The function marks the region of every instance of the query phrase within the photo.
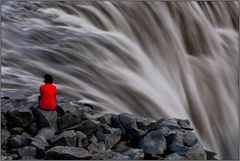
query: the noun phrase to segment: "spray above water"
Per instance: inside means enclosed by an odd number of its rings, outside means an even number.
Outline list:
[[[238,5],[233,2],[110,2],[3,2],[2,11],[2,88],[13,88],[37,90],[42,81],[43,74],[48,73],[54,76],[58,88],[61,94],[74,99],[88,99],[110,112],[127,112],[155,118],[168,117],[174,117],[191,120],[192,123],[205,147],[218,153],[220,158],[229,159],[237,159],[238,155],[238,109],[237,105],[238,93],[238,79],[237,75],[238,59]]]

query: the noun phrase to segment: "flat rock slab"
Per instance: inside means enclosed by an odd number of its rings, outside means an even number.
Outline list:
[[[90,153],[86,150],[82,148],[73,147],[63,146],[55,146],[47,151],[46,154],[45,159],[50,160],[84,160],[91,159],[92,157]]]
[[[25,146],[30,145],[31,141],[32,140],[27,137],[22,135],[17,135],[14,137],[9,139],[7,143],[7,147],[11,148],[12,149],[17,149]]]
[[[72,147],[76,146],[77,138],[77,136],[74,130],[69,130],[71,131],[65,131],[61,133],[60,134],[53,137],[50,141],[52,144],[62,146],[72,146]]]

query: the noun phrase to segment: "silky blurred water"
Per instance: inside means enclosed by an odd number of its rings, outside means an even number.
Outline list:
[[[11,88],[35,90],[37,91],[42,82],[44,73],[52,74],[60,94],[76,99],[88,100],[110,112],[127,112],[155,118],[175,117],[190,120],[206,149],[218,152],[218,158],[229,159],[238,159],[238,108],[237,104],[238,94],[238,8],[237,2],[107,2],[18,2],[8,1],[2,3],[2,88]]]

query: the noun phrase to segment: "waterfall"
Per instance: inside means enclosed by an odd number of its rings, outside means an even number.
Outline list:
[[[203,1],[181,2],[112,2],[108,1],[96,2],[34,2],[24,2],[2,1],[2,88],[13,88],[37,91],[43,80],[43,75],[47,73],[51,74],[60,94],[77,100],[89,101],[107,111],[117,113],[126,112],[157,119],[170,117],[189,119],[204,146],[209,150],[216,151],[219,158],[228,159],[238,159],[238,28],[238,2],[207,2]]]

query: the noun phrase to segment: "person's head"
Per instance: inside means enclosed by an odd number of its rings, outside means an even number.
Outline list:
[[[47,83],[52,84],[53,82],[53,77],[51,75],[47,74],[45,74],[44,77],[44,83]]]

